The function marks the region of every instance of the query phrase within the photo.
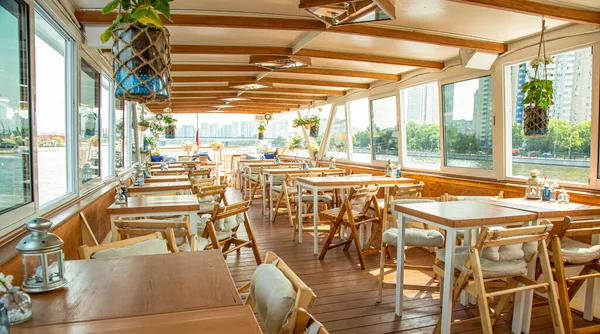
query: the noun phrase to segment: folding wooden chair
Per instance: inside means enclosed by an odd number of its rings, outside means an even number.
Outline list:
[[[282,259],[278,257],[275,253],[268,251],[265,257],[264,265],[274,265],[290,282],[296,294],[293,306],[293,310],[287,321],[284,321],[281,327],[277,332],[273,331],[273,333],[296,333],[297,323],[297,319],[303,320],[304,318],[297,313],[298,309],[309,309],[314,303],[317,297],[314,293],[285,263]],[[268,323],[270,319],[265,319],[271,312],[262,315],[260,310],[264,310],[267,302],[266,298],[262,298],[267,295],[266,291],[254,291],[252,283],[248,283],[238,291],[242,292],[250,288],[251,292],[247,297],[244,303],[250,306],[254,309],[257,309],[264,322]],[[267,294],[276,294],[280,291],[274,290],[270,290]],[[252,291],[257,292],[253,299]],[[253,280],[256,278],[253,275]]]
[[[86,245],[80,246],[78,250],[79,258],[85,260],[93,259],[95,254],[101,251],[112,249],[120,249],[149,241],[155,239],[164,240],[166,239],[166,246],[165,250],[170,251],[177,248],[165,238],[164,233],[160,232],[156,232],[151,234],[134,238],[118,241],[91,247]],[[114,257],[134,256],[129,254],[115,255]],[[146,255],[144,254],[135,254],[138,255]]]
[[[556,234],[551,237],[552,265],[553,265],[552,272],[557,283],[560,308],[562,316],[562,320],[566,333],[600,333],[600,325],[594,325],[582,328],[574,328],[571,310],[570,306],[570,302],[586,280],[600,277],[600,245],[591,245],[571,239],[571,237],[591,237],[600,233],[600,220],[581,220],[575,221],[569,217],[565,217],[563,223]],[[577,275],[569,276],[566,272],[568,268],[582,267]],[[538,264],[537,276],[539,277],[542,267]]]
[[[480,315],[479,317],[453,322],[455,324],[475,321],[480,319],[484,334],[493,333],[493,327],[501,315],[510,298],[516,293],[531,290],[535,290],[542,293],[547,293],[554,333],[564,333],[559,307],[556,288],[551,278],[552,274],[547,250],[545,242],[552,227],[549,223],[537,226],[510,228],[496,228],[492,229],[486,226],[482,227],[476,245],[471,247],[467,246],[456,248],[455,279],[453,292],[452,305],[456,304],[463,290],[469,294],[476,297]],[[527,277],[527,268],[536,257],[539,257],[540,265],[545,281],[539,282]],[[436,253],[438,261],[434,266],[434,271],[443,278],[445,250],[441,249]],[[496,282],[502,282],[508,284],[496,291],[487,291],[486,284],[490,285]],[[496,297],[501,297],[490,315],[489,305]],[[440,318],[433,333],[440,333],[441,327]]]
[[[81,222],[80,220],[82,235],[82,240],[84,245],[91,246],[96,246],[100,245],[92,230],[83,212],[80,212],[80,214]]]
[[[192,182],[192,192],[193,194],[197,194],[199,190],[199,189],[207,187],[214,186],[216,182],[216,178],[215,177],[211,177],[209,178],[201,179],[197,179]]]
[[[252,202],[255,192],[256,194],[255,188],[260,181],[260,173],[263,167],[249,167],[249,173],[245,173],[243,176],[243,194],[244,198],[248,197]]]
[[[377,204],[377,194],[379,190],[379,186],[373,186],[361,188],[352,188],[348,196],[343,202],[341,207],[323,211],[319,213],[319,217],[331,223],[331,227],[329,233],[319,257],[320,261],[324,258],[328,250],[334,248],[344,245],[344,251],[348,250],[354,240],[357,253],[360,261],[361,269],[365,269],[366,265],[364,260],[364,256],[376,252],[379,248],[373,249],[369,248],[374,242],[380,228],[380,221],[381,213]],[[367,250],[363,250],[359,236],[358,229],[361,225],[364,226],[368,223],[372,223],[371,232],[371,237],[367,244]],[[351,232],[348,240],[336,244],[332,244],[334,237],[341,225],[349,228]],[[369,208],[371,204],[375,207],[373,216],[368,215]],[[353,210],[356,206],[357,210]]]
[[[382,301],[382,288],[389,283],[385,283],[385,268],[395,269],[397,265],[393,262],[386,265],[386,256],[394,260],[397,253],[398,224],[396,227],[386,227],[390,222],[383,222],[384,228],[381,240],[380,263],[380,268],[378,290],[378,302]],[[442,233],[433,229],[428,229],[424,223],[424,228],[407,227],[405,230],[405,249],[410,247],[439,248],[444,246],[445,237]],[[411,290],[432,291],[439,291],[439,286],[403,284],[403,288]],[[406,198],[393,201],[394,205],[399,204],[434,202],[434,200],[421,198]],[[433,271],[432,265],[411,265],[405,264],[404,270]],[[396,214],[395,210],[392,207],[392,216]],[[393,286],[396,284],[389,284]]]
[[[322,324],[315,319],[312,315],[302,308],[295,308],[294,311],[293,316],[290,321],[294,324],[293,334],[302,334],[306,333],[321,334],[329,334],[329,333]]]
[[[191,231],[188,217],[184,216],[180,219],[123,219],[119,217],[115,222],[117,233],[119,240],[124,240],[159,232],[163,233],[169,242],[171,252],[176,253],[181,252],[203,250],[206,246],[207,242],[201,242],[199,246],[198,236]]]
[[[200,204],[200,209],[198,212],[199,215],[206,214],[212,214],[215,204],[220,206],[222,202],[227,206],[227,201],[225,195],[227,189],[227,185],[210,185],[212,186],[197,187],[195,193]]]
[[[188,177],[191,183],[194,184],[194,182],[200,180],[207,179],[211,177],[210,174],[211,170],[208,168],[202,168],[189,172],[188,173]]]
[[[211,216],[205,215],[200,217],[201,223],[205,222],[206,226],[202,232],[202,237],[209,239],[211,248],[221,250],[224,256],[234,251],[238,251],[243,247],[252,249],[257,264],[262,264],[262,259],[248,217],[248,211],[250,207],[249,201],[245,201],[226,206],[221,206],[215,205]],[[239,226],[243,223],[249,240],[240,239],[237,234]],[[235,246],[230,249],[231,244]]]

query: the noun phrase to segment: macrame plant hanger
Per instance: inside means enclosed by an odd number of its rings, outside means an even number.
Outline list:
[[[524,109],[523,128],[524,135],[529,137],[546,136],[548,129],[548,111],[547,107],[535,106],[531,104]],[[545,38],[545,32],[546,28],[545,19],[542,15],[542,26],[538,48],[537,58],[541,60],[543,78],[546,84],[548,78],[547,74]],[[537,66],[534,73],[534,78],[537,79],[540,66]],[[549,95],[546,88],[545,95]]]

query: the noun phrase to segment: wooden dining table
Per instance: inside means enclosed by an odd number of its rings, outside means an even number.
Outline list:
[[[450,333],[451,317],[453,308],[452,299],[452,293],[454,277],[456,243],[458,230],[465,230],[465,236],[469,230],[478,229],[483,226],[506,225],[531,225],[536,219],[536,213],[502,206],[479,201],[452,201],[450,202],[432,202],[396,204],[394,208],[398,214],[397,268],[396,277],[396,305],[395,314],[402,317],[403,301],[404,261],[404,248],[405,242],[404,237],[407,220],[419,222],[444,230],[446,234],[443,284],[440,298],[442,306],[441,317],[441,333]],[[519,327],[523,319],[529,313],[520,306],[515,304],[513,319],[513,327]],[[524,298],[524,293],[519,293],[516,298]]]
[[[281,162],[276,164],[275,162],[266,160],[250,160],[247,162],[240,162],[241,176],[243,180],[242,191],[244,196],[249,196],[251,192],[251,189],[249,189],[251,175],[256,174],[258,178],[258,172],[261,168],[265,168],[274,167],[272,168],[281,167],[297,167],[299,163],[295,162],[286,162],[288,163]]]
[[[402,177],[400,178],[380,176],[362,175],[354,176],[332,177],[301,177],[297,179],[298,194],[302,194],[302,189],[306,189],[311,191],[313,196],[313,208],[318,208],[318,193],[322,191],[336,189],[347,189],[353,187],[368,186],[372,186],[376,185],[384,189],[385,204],[383,210],[383,214],[382,221],[386,221],[387,217],[387,207],[389,200],[389,188],[399,184],[415,183],[415,179],[406,178]],[[313,250],[314,254],[318,254],[318,214],[313,214],[314,233],[313,238]],[[302,232],[302,223],[303,215],[298,213],[298,242],[303,243]],[[302,208],[302,196],[298,196],[298,208]],[[359,232],[361,241],[363,238],[363,229],[361,225]]]
[[[200,205],[195,195],[181,195],[177,196],[134,197],[129,197],[126,204],[113,204],[107,208],[107,212],[110,217],[111,225],[112,240],[117,240],[117,231],[114,223],[118,217],[138,217],[143,216],[147,217],[185,215],[189,216],[190,226],[193,232],[197,230],[197,213],[200,209]]]
[[[140,186],[132,185],[128,187],[128,191],[130,195],[135,196],[153,194],[170,193],[177,192],[182,193],[186,195],[192,195],[191,190],[192,186],[190,180],[185,181],[167,182],[144,183],[146,184]]]
[[[134,333],[151,333],[180,332],[174,329],[197,328],[191,332],[214,333],[260,333],[260,329],[251,311],[242,302],[220,250],[207,250],[200,252],[194,252],[126,257],[122,258],[66,261],[65,271],[68,282],[65,288],[40,294],[32,294],[33,318],[27,322],[11,327],[11,333],[85,333],[89,332]]]
[[[186,181],[188,180],[188,176],[184,175],[157,175],[155,176],[147,177],[144,182],[147,183],[153,183],[172,182]]]
[[[186,169],[182,167],[171,167],[166,170],[162,170],[153,168],[151,170],[152,175],[166,175],[179,174],[179,175],[187,173]]]
[[[532,224],[538,224],[543,220],[547,219],[560,226],[565,216],[576,217],[600,218],[600,206],[596,206],[588,204],[569,202],[571,203],[562,203],[521,198],[510,198],[508,199],[491,199],[486,202],[491,204],[529,212],[535,214],[535,218]],[[533,303],[533,290],[523,294],[521,298],[515,300],[515,307],[522,308],[525,312],[522,323],[515,324],[513,321],[513,331],[529,333],[531,317],[528,313]],[[593,321],[594,317],[593,311],[595,303],[596,294],[595,293],[598,279],[590,279],[586,281],[583,315],[584,319],[589,321]],[[595,245],[600,244],[600,236],[596,234],[592,236],[591,244]],[[533,277],[535,268],[532,266],[529,270],[529,275]]]

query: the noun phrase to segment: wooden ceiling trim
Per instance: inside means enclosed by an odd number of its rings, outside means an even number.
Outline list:
[[[234,92],[232,93],[183,93],[175,95],[172,96],[171,99],[177,99],[189,97],[198,98],[210,98],[214,99],[221,98],[233,98],[238,96],[238,94]]]
[[[294,53],[293,48],[281,47],[275,47],[233,46],[207,45],[172,45],[171,52],[174,54],[216,54],[239,55],[251,55],[255,54],[266,55],[276,55],[289,56],[294,55],[337,60],[345,60],[384,64],[440,69],[444,66],[443,62],[421,60],[364,54],[360,54],[341,52],[307,49],[301,49]]]
[[[543,16],[560,20],[592,25],[600,25],[600,12],[577,9],[554,5],[553,4],[537,2],[525,0],[505,0],[501,1],[495,0],[448,0],[450,1],[502,10],[537,16]]]
[[[345,77],[368,78],[383,80],[399,81],[400,77],[396,74],[392,74],[373,72],[340,69],[320,68],[310,67],[300,67],[302,68],[284,69],[279,69],[271,72],[283,72],[303,74],[313,74],[339,76]],[[173,64],[171,68],[172,72],[261,72],[266,70],[260,66],[250,65],[212,65],[190,64]],[[177,77],[177,73],[172,73],[172,77]]]
[[[262,79],[261,78],[260,82],[274,83],[289,84],[298,85],[321,86],[333,87],[346,88],[365,89],[369,89],[370,85],[369,84],[353,83],[333,81],[315,80],[296,79],[288,78],[280,78],[266,77]]]
[[[172,79],[175,84],[180,83],[208,83],[221,82],[244,81],[254,81],[256,77],[252,76],[172,76]]]
[[[278,72],[294,73],[307,74],[323,75],[336,76],[352,77],[361,78],[370,78],[380,80],[400,81],[401,76],[396,74],[391,74],[371,72],[351,70],[326,69],[322,68],[306,67],[298,67],[300,68],[281,69],[274,72]]]
[[[296,109],[300,107],[299,103],[295,105],[289,104],[278,104],[256,103],[236,103],[234,104],[230,103],[226,105],[229,105],[235,107],[249,108],[250,109],[256,108],[277,109]],[[172,103],[170,107],[209,107],[214,108],[217,106],[224,105],[223,101],[215,103],[195,102],[191,103],[187,102],[183,103]],[[146,105],[150,108],[160,108],[161,106],[155,104]],[[162,106],[163,110],[165,106]]]
[[[280,98],[283,99],[296,99],[300,100],[321,101],[326,101],[328,97],[324,96],[297,95],[279,94],[264,93],[252,91],[253,92],[244,92],[239,96],[243,98],[249,97],[255,99],[265,98],[276,99]]]
[[[464,47],[484,51],[502,53],[507,50],[507,45],[503,43],[459,37],[455,35],[446,35],[423,32],[383,28],[364,25],[348,25],[326,28],[325,24],[315,19],[288,19],[265,17],[206,15],[171,14],[173,22],[165,22],[166,25],[183,26],[229,28],[281,30],[310,31],[315,31],[361,35],[379,38],[385,38],[456,47]],[[82,24],[111,24],[116,16],[116,12],[104,15],[99,11],[80,11],[75,12],[77,20]]]
[[[310,89],[290,88],[277,87],[273,88],[262,88],[261,91],[277,93],[308,94],[319,95],[324,95],[345,96],[345,91],[329,90]],[[182,92],[190,93],[195,92],[226,92],[239,91],[239,90],[225,86],[176,86],[172,86],[172,91],[174,94],[178,94]]]
[[[231,97],[229,96],[225,97],[177,97],[171,100],[171,104],[182,103],[205,103],[224,104],[229,101],[219,99]],[[270,103],[290,105],[309,105],[313,103],[311,101],[297,100],[275,99],[255,99],[251,97],[244,96],[247,100],[239,102],[253,102],[255,101],[261,103]],[[157,105],[163,106],[163,108],[169,106],[165,103],[161,104],[154,104]]]
[[[229,109],[236,109],[234,108],[223,108],[221,113],[236,114],[257,114],[274,113],[278,113],[283,112],[278,110],[274,111],[266,110],[239,109],[233,110],[226,110]],[[184,107],[173,107],[171,113],[210,113],[217,108],[206,108]],[[163,113],[163,109],[149,109],[154,113]],[[282,111],[287,113],[287,110]]]

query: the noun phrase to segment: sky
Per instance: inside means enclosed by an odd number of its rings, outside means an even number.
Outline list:
[[[474,111],[474,95],[479,85],[479,78],[470,80],[454,83],[454,97],[453,120],[472,120]]]

